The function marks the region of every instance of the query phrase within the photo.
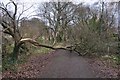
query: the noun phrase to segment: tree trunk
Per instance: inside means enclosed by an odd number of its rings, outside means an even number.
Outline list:
[[[19,49],[21,45],[16,42],[15,42],[13,51],[12,56],[12,60],[15,61],[18,59]]]

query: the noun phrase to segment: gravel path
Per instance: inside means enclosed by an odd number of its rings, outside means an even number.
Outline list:
[[[58,51],[54,51],[56,52],[54,58],[51,59],[50,63],[46,66],[42,72],[43,73],[41,73],[36,77],[43,78],[96,78],[96,75],[93,71],[88,63],[85,59],[86,58],[83,58],[77,55],[78,54],[70,53],[69,51],[59,50]]]
[[[101,63],[95,60],[92,60],[84,57],[78,56],[77,52],[76,54],[72,52],[71,54],[69,51],[62,50],[58,50],[42,55],[36,55],[32,56],[28,59],[26,63],[19,65],[18,71],[17,74],[11,71],[7,71],[2,74],[3,79],[4,78],[8,78],[10,77],[15,78],[19,78],[23,77],[28,78],[103,78],[105,77],[103,73],[101,73],[101,70],[107,71],[105,70],[104,70],[105,69],[107,69],[105,67],[98,63]],[[111,74],[113,72],[112,70]],[[96,62],[93,62],[94,61]],[[103,67],[104,69],[103,68],[102,70]]]

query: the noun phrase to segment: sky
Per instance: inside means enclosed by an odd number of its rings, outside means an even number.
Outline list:
[[[26,10],[28,11],[24,13],[23,16],[27,16],[28,17],[30,15],[35,15],[36,14],[35,9],[37,9],[38,6],[37,5],[42,2],[56,1],[58,0],[15,0],[13,1],[18,2],[25,5],[25,9],[29,8],[31,5],[35,5],[33,7],[28,10]],[[59,1],[64,1],[64,2],[68,1],[72,1],[74,3],[79,4],[80,2],[84,2],[89,5],[91,5],[96,2],[100,1],[100,0],[61,0]],[[102,0],[101,1],[112,2],[116,2],[120,1],[120,0]],[[11,0],[0,0],[0,2],[3,2],[5,4],[9,2]],[[22,8],[22,6],[21,6],[18,12],[19,13],[20,13],[20,12]],[[11,9],[12,9],[12,8],[11,7]],[[19,14],[18,14],[18,15],[19,15]]]
[[[56,0],[13,0],[16,1],[24,2],[31,3],[36,3],[45,2],[54,1],[58,1]],[[59,0],[62,1],[71,1],[79,3],[79,2],[83,2],[90,3],[90,4],[96,2],[97,1],[101,1],[99,0]],[[120,0],[104,0],[102,1],[111,2],[116,2],[120,1]],[[10,0],[0,0],[0,2],[5,2],[6,3]]]
[[[35,15],[36,14],[35,9],[37,9],[38,6],[37,6],[39,3],[53,1],[58,1],[56,0],[14,0],[15,2],[19,2],[19,4],[24,4],[25,5],[25,9],[29,8],[31,5],[35,5],[33,7],[28,10],[26,10],[28,11],[24,13],[23,16],[27,16],[27,17],[31,15]],[[84,2],[88,4],[92,4],[97,1],[99,0],[91,0],[93,1],[89,0],[69,0],[69,1],[73,1],[71,2],[78,4],[81,2]],[[11,0],[0,0],[0,2],[4,2],[2,3],[6,4]],[[21,6],[18,12],[19,13],[20,13],[20,12],[22,8],[22,6]],[[68,1],[68,0],[61,0],[59,1],[64,1],[64,2]],[[12,8],[11,7],[11,9],[12,9]],[[18,15],[19,15],[19,14],[18,14]]]
[[[17,1],[29,3],[36,3],[45,2],[54,1],[58,1],[56,0],[15,0],[13,1]],[[97,0],[91,0],[93,1],[89,0],[70,0],[69,1],[78,2],[76,3],[81,2],[86,2],[91,3],[95,1],[99,1]],[[9,0],[0,0],[2,2],[3,2],[7,3]],[[68,1],[68,0],[59,0],[62,1]]]

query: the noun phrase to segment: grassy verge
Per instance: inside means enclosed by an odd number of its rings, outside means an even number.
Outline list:
[[[35,55],[41,55],[49,53],[51,50],[46,48],[39,48],[41,49],[37,49],[33,51],[33,53],[28,55],[24,54],[20,55],[18,61],[17,59],[16,63],[13,64],[12,60],[11,62],[11,58],[12,57],[8,56],[2,60],[2,64],[3,62],[2,67],[2,72],[12,70],[13,71],[17,71],[17,68],[19,64],[21,64],[25,63],[30,56]]]
[[[116,55],[112,55],[108,56],[110,55],[104,55],[106,56],[102,56],[101,59],[107,62],[108,65],[113,67],[114,68],[118,68],[118,65],[120,65],[120,58]]]

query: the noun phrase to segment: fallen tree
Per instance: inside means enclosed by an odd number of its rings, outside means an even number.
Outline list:
[[[55,50],[62,49],[71,51],[75,51],[80,54],[80,53],[75,50],[75,47],[73,50],[73,46],[61,47],[57,48],[52,46],[46,45],[41,44],[34,40],[35,39],[29,38],[23,38],[23,37],[20,31],[19,26],[20,18],[23,13],[29,9],[29,8],[25,10],[23,8],[23,10],[19,15],[17,18],[18,7],[17,2],[16,4],[13,0],[9,0],[11,1],[7,4],[5,6],[4,4],[0,4],[0,9],[2,10],[3,14],[1,22],[1,24],[3,28],[3,33],[7,34],[12,37],[14,44],[13,50],[12,53],[12,60],[15,61],[18,59],[19,52],[21,47],[25,46],[26,45],[22,45],[27,42],[28,42],[36,46],[43,47]],[[13,7],[14,10],[11,14],[8,8],[8,4],[9,6],[10,4],[14,6]]]
[[[78,54],[82,56],[82,54],[80,54],[80,52],[76,50],[75,46],[72,45],[64,47],[57,47],[45,45],[41,44],[34,40],[30,38],[23,38],[25,39],[21,39],[19,44],[21,45],[26,42],[28,42],[34,45],[39,47],[43,47],[55,50],[61,49],[70,51],[70,52],[74,51],[78,53]],[[74,48],[73,49],[73,47],[74,47]]]

